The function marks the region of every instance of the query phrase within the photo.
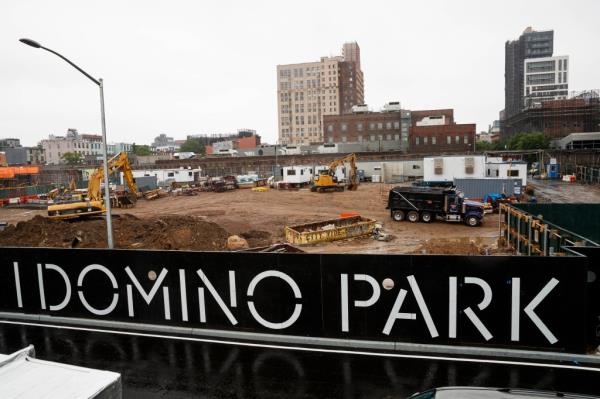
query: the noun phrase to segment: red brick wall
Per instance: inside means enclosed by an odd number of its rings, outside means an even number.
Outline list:
[[[451,125],[423,126],[413,126],[410,131],[409,140],[409,151],[412,153],[433,153],[452,152],[463,153],[472,151],[476,136],[476,124],[453,124]],[[450,137],[450,144],[448,144],[448,137]],[[457,135],[459,139],[457,143],[456,139]],[[432,143],[435,136],[435,144]]]
[[[260,140],[258,136],[251,136],[249,137],[245,137],[239,138],[235,140],[236,144],[235,143],[235,148],[239,149],[243,149],[254,148],[260,145]]]

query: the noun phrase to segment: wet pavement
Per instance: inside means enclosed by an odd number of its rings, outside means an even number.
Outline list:
[[[400,398],[404,398],[415,392],[438,386],[456,385],[506,387],[551,390],[592,394],[600,394],[600,372],[520,365],[492,364],[451,360],[434,360],[423,358],[405,358],[253,347],[175,339],[24,325],[0,324],[0,353],[10,353],[33,343],[38,358],[122,373],[124,398]]]
[[[549,180],[529,179],[528,184],[534,187],[536,198],[537,196],[539,202],[550,203],[600,203],[600,188],[596,185],[589,185],[578,183],[563,182],[562,180]]]

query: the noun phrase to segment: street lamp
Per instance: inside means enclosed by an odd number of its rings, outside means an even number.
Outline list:
[[[25,38],[19,40],[19,41],[34,48],[40,48],[58,56],[76,69],[97,85],[99,86],[100,96],[101,115],[102,137],[103,159],[105,182],[105,197],[104,201],[106,209],[107,240],[109,249],[114,249],[112,223],[112,219],[110,198],[108,169],[107,160],[107,145],[106,134],[105,111],[104,102],[103,79],[96,79],[65,57],[57,52],[45,47],[33,40]]]

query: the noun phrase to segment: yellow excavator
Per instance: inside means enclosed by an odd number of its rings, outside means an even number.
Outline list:
[[[357,156],[353,153],[335,160],[328,165],[328,169],[320,171],[314,180],[311,190],[313,192],[327,192],[342,191],[346,188],[350,191],[354,191],[358,189],[359,182],[356,165]],[[336,169],[340,166],[345,166],[346,163],[349,163],[349,168],[347,168],[348,184],[345,186],[338,183],[335,175],[336,173]]]
[[[89,179],[87,193],[87,197],[84,201],[79,200],[53,204],[48,206],[48,217],[56,219],[71,219],[103,214],[105,210],[104,200],[101,191],[101,184],[104,177],[104,170],[102,165],[91,174]],[[121,152],[110,159],[107,164],[109,176],[118,171],[122,171],[124,175],[124,179],[127,183],[131,195],[137,197],[137,187],[134,180],[131,167],[126,152]]]

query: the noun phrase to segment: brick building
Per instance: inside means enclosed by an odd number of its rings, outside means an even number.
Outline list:
[[[323,116],[324,130],[324,141],[327,143],[353,143],[376,142],[396,142],[395,149],[404,150],[408,149],[408,142],[410,123],[410,111],[400,109],[399,103],[391,103],[397,104],[397,108],[392,108],[382,112],[362,112],[360,111],[349,114],[333,115],[327,115]]]
[[[356,112],[352,114],[332,115],[324,115],[324,137],[326,143],[360,143],[377,142],[384,143],[380,149],[408,151],[412,153],[463,153],[472,151],[476,136],[476,124],[457,124],[454,120],[453,109],[407,111],[399,109],[399,103],[388,103],[382,112]],[[398,104],[396,109],[389,104]]]
[[[223,140],[214,142],[210,145],[205,145],[205,151],[207,155],[217,154],[224,151],[228,153],[232,150],[257,148],[261,143],[261,137],[257,135],[255,130],[247,129],[240,129],[237,135],[233,135],[227,140]]]
[[[458,124],[454,122],[453,109],[442,109],[438,110],[411,111],[412,121],[409,137],[409,149],[411,153],[464,153],[473,151],[473,147],[476,136],[476,124]]]

